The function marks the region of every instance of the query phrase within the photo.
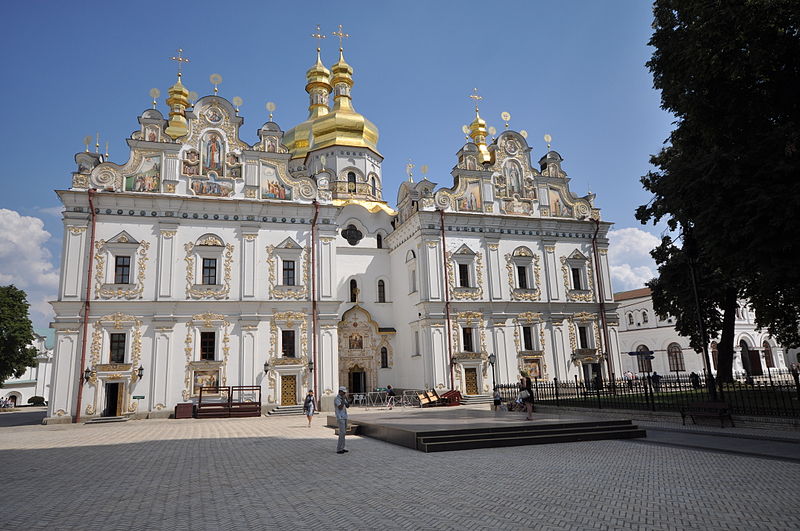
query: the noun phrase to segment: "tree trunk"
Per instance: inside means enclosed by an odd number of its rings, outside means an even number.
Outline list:
[[[718,353],[717,378],[719,382],[729,382],[733,380],[733,361],[734,347],[735,317],[737,302],[737,289],[728,287],[725,291],[723,305],[723,320],[720,341],[718,345]]]

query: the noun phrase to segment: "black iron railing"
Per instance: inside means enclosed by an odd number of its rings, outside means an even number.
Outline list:
[[[625,379],[587,382],[575,378],[569,381],[552,380],[548,381],[537,380],[533,382],[534,400],[541,404],[565,407],[578,407],[679,412],[698,402],[708,402],[713,400],[703,375],[693,373],[689,375],[683,374],[658,375],[654,374]],[[797,373],[787,370],[770,369],[772,374],[755,377],[739,374],[733,382],[718,384],[716,401],[725,402],[732,414],[771,417],[800,418],[800,379]],[[519,391],[518,384],[497,384],[504,402],[514,401]]]

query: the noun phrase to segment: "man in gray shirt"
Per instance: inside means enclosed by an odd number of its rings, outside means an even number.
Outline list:
[[[341,454],[349,452],[345,448],[345,438],[347,426],[347,418],[348,420],[347,408],[349,405],[346,395],[347,389],[342,385],[334,401],[335,413],[337,419],[339,435],[337,447],[337,454]]]

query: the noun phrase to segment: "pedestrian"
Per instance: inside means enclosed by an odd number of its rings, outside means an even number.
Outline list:
[[[388,410],[392,410],[395,403],[396,397],[396,393],[392,387],[391,385],[387,385],[387,400]]]
[[[315,412],[315,407],[314,392],[310,389],[307,394],[303,406],[303,411],[306,416],[308,420],[308,426],[310,429],[313,416]]]
[[[651,379],[653,384],[654,390],[656,392],[660,392],[660,385],[662,377],[655,371],[654,371]]]
[[[346,387],[341,386],[337,395],[334,401],[335,413],[337,420],[339,435],[337,447],[337,454],[341,454],[349,452],[345,448],[345,436],[347,428],[347,422],[348,416],[347,409],[349,405],[346,395],[347,391]]]
[[[502,396],[498,387],[494,387],[493,404],[493,409],[495,412],[498,411],[502,403]]]
[[[526,420],[533,420],[532,414],[533,408],[533,398],[532,383],[530,377],[525,377],[520,379],[520,391],[518,397],[524,406],[526,413]]]
[[[634,374],[629,370],[624,373],[624,377],[626,381],[628,389],[632,389],[633,387]]]
[[[689,379],[692,386],[692,388],[696,390],[700,388],[700,378],[698,374],[694,372],[690,372]]]

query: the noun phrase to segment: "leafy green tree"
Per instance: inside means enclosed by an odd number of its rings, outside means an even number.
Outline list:
[[[12,286],[0,286],[0,387],[2,382],[11,377],[21,377],[27,367],[33,367],[37,366],[36,355],[36,349],[30,346],[34,338],[32,325],[28,315],[29,305],[27,301],[25,292]]]
[[[696,244],[696,262],[714,275],[698,277],[698,283],[722,312],[719,371],[725,375],[728,355],[733,353],[733,314],[737,297],[746,298],[755,311],[758,324],[787,346],[800,344],[800,269],[792,261],[800,252],[800,132],[800,3],[795,0],[655,0],[653,34],[649,44],[656,48],[648,64],[662,97],[662,107],[675,115],[677,121],[665,147],[650,160],[656,168],[641,179],[645,188],[654,194],[651,202],[637,209],[637,218],[644,223],[666,220],[671,229],[690,232]],[[686,300],[685,283],[677,283],[673,274],[656,282],[673,301]],[[679,271],[677,251],[668,246],[653,253],[661,269]],[[693,305],[674,310],[690,315]]]

